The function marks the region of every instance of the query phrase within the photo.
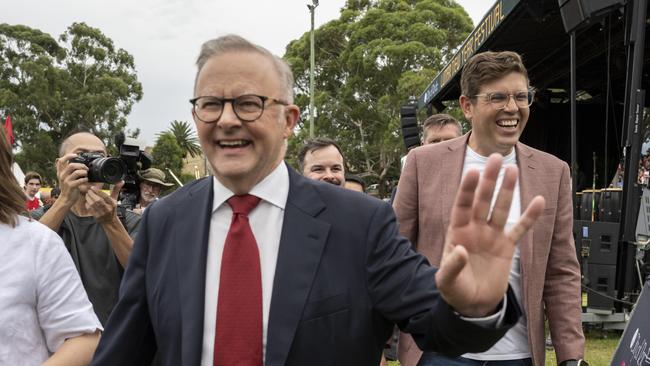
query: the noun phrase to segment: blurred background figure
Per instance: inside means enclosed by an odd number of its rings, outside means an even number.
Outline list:
[[[26,208],[29,212],[38,208],[42,205],[40,200],[38,196],[39,191],[41,187],[42,179],[38,173],[34,172],[29,172],[25,174],[24,185],[24,192],[27,198]]]
[[[298,159],[300,166],[300,170],[304,176],[310,179],[324,181],[333,185],[343,186],[345,182],[345,174],[344,159],[341,150],[334,140],[323,137],[306,140],[303,147],[299,153]]]
[[[45,190],[41,192],[40,197],[43,205],[42,208],[45,212],[55,203],[58,198],[60,194],[60,188],[56,187],[55,187],[48,191]]]
[[[134,209],[134,211],[141,214],[150,204],[159,199],[163,187],[165,188],[173,186],[173,184],[165,182],[166,175],[162,170],[155,168],[149,168],[139,173],[138,177],[140,178],[139,189],[139,201],[137,205]]]
[[[55,203],[59,196],[61,192],[60,188],[56,187],[54,187],[50,192],[50,197],[49,201],[43,203],[49,208]]]
[[[40,198],[42,202],[42,206],[30,212],[32,218],[38,220],[49,210],[59,197],[60,193],[60,188],[56,187],[49,191],[43,190],[45,191],[40,192]]]
[[[48,205],[48,204],[51,200],[51,191],[49,190],[44,190],[39,194],[42,205],[40,208],[43,208]]]
[[[365,183],[362,178],[356,175],[350,174],[346,174],[345,177],[345,181],[344,188],[360,192],[365,193]]]
[[[428,117],[423,123],[423,130],[422,143],[423,145],[436,143],[452,139],[461,136],[462,132],[462,127],[458,121],[450,115],[446,114],[435,114]]]
[[[20,188],[11,172],[12,158],[11,150],[4,134],[0,133],[0,235],[3,239],[0,251],[3,263],[0,267],[0,350],[0,364],[34,366],[43,364],[50,365],[86,365],[90,363],[102,329],[84,290],[74,265],[61,240],[55,233],[36,221],[19,215],[25,211],[24,191]]]

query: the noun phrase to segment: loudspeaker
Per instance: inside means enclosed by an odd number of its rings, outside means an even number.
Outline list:
[[[580,263],[597,264],[616,265],[617,261],[618,249],[619,223],[607,222],[592,222],[584,220],[575,220],[573,228],[574,240],[576,247],[576,254]]]
[[[581,214],[582,196],[582,192],[576,192],[576,197],[575,197],[573,214],[574,220],[580,220]]]
[[[614,300],[600,295],[601,294],[614,298],[616,297],[615,284],[616,266],[612,265],[592,264],[589,267],[588,275],[589,281],[587,287],[598,292],[588,291],[587,294],[587,309],[596,309],[610,312],[614,312]]]
[[[599,212],[598,217],[600,221],[615,222],[620,222],[621,212],[622,188],[607,188],[602,190],[599,200]]]
[[[558,0],[563,23],[565,30],[568,33],[583,25],[592,24],[611,11],[624,5],[626,0]]]
[[[417,106],[408,104],[401,106],[400,111],[400,121],[403,139],[407,151],[414,147],[420,146],[420,141],[419,130],[417,120]]]
[[[578,218],[581,220],[598,220],[600,197],[602,191],[598,189],[596,190],[588,189],[582,191],[581,200],[580,210],[580,214]]]
[[[573,220],[573,231],[574,241],[576,248],[576,255],[579,261],[582,262],[582,258],[588,258],[589,256],[591,244],[590,239],[591,228],[592,222],[587,220]]]
[[[589,238],[592,222],[589,221],[573,220],[573,234],[576,251],[576,256],[580,265],[581,281],[584,285],[588,280],[586,270],[588,270],[588,261],[591,248],[591,241]]]
[[[609,222],[593,222],[590,228],[589,236],[590,238],[590,245],[588,263],[593,264],[597,264],[616,265],[617,261],[618,249],[619,223]]]

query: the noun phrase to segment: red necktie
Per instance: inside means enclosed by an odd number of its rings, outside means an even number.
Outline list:
[[[213,361],[215,366],[230,366],[234,365],[249,366],[262,366],[262,299],[261,274],[259,253],[256,241],[248,221],[248,213],[259,203],[260,198],[249,195],[237,195],[227,200],[233,211],[232,221],[226,238],[222,257],[217,312],[216,330]]]

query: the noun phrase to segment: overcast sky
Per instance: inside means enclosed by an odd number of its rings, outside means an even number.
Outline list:
[[[230,33],[236,33],[267,48],[276,54],[282,56],[286,45],[292,40],[298,38],[310,28],[309,12],[306,6],[312,0],[289,0],[279,1],[257,0],[203,1],[195,0],[65,0],[49,1],[23,0],[19,1],[1,0],[0,23],[21,24],[46,32],[57,39],[72,22],[84,22],[99,29],[113,40],[116,47],[123,48],[134,56],[138,77],[143,86],[144,95],[141,101],[135,104],[128,118],[128,129],[138,127],[142,130],[140,137],[147,145],[153,145],[157,133],[167,129],[171,120],[182,120],[191,122],[190,105],[188,101],[192,96],[192,87],[195,71],[194,60],[203,41]],[[316,27],[338,17],[345,0],[321,0],[316,12]],[[476,25],[495,1],[473,0],[456,0],[464,7]]]

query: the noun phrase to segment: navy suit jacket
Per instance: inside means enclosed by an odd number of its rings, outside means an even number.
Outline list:
[[[420,347],[454,355],[485,350],[498,340],[519,318],[520,310],[513,296],[509,297],[504,325],[497,329],[486,329],[460,319],[442,299],[435,285],[433,269],[424,257],[414,252],[406,239],[400,236],[392,208],[380,200],[328,184],[306,179],[289,168],[290,183],[274,280],[267,335],[265,365],[378,365],[382,349],[395,324],[413,335]],[[119,300],[107,324],[92,365],[148,365],[156,351],[162,365],[200,365],[202,350],[205,276],[208,239],[213,200],[212,177],[193,182],[145,210],[138,236],[123,279]]]

